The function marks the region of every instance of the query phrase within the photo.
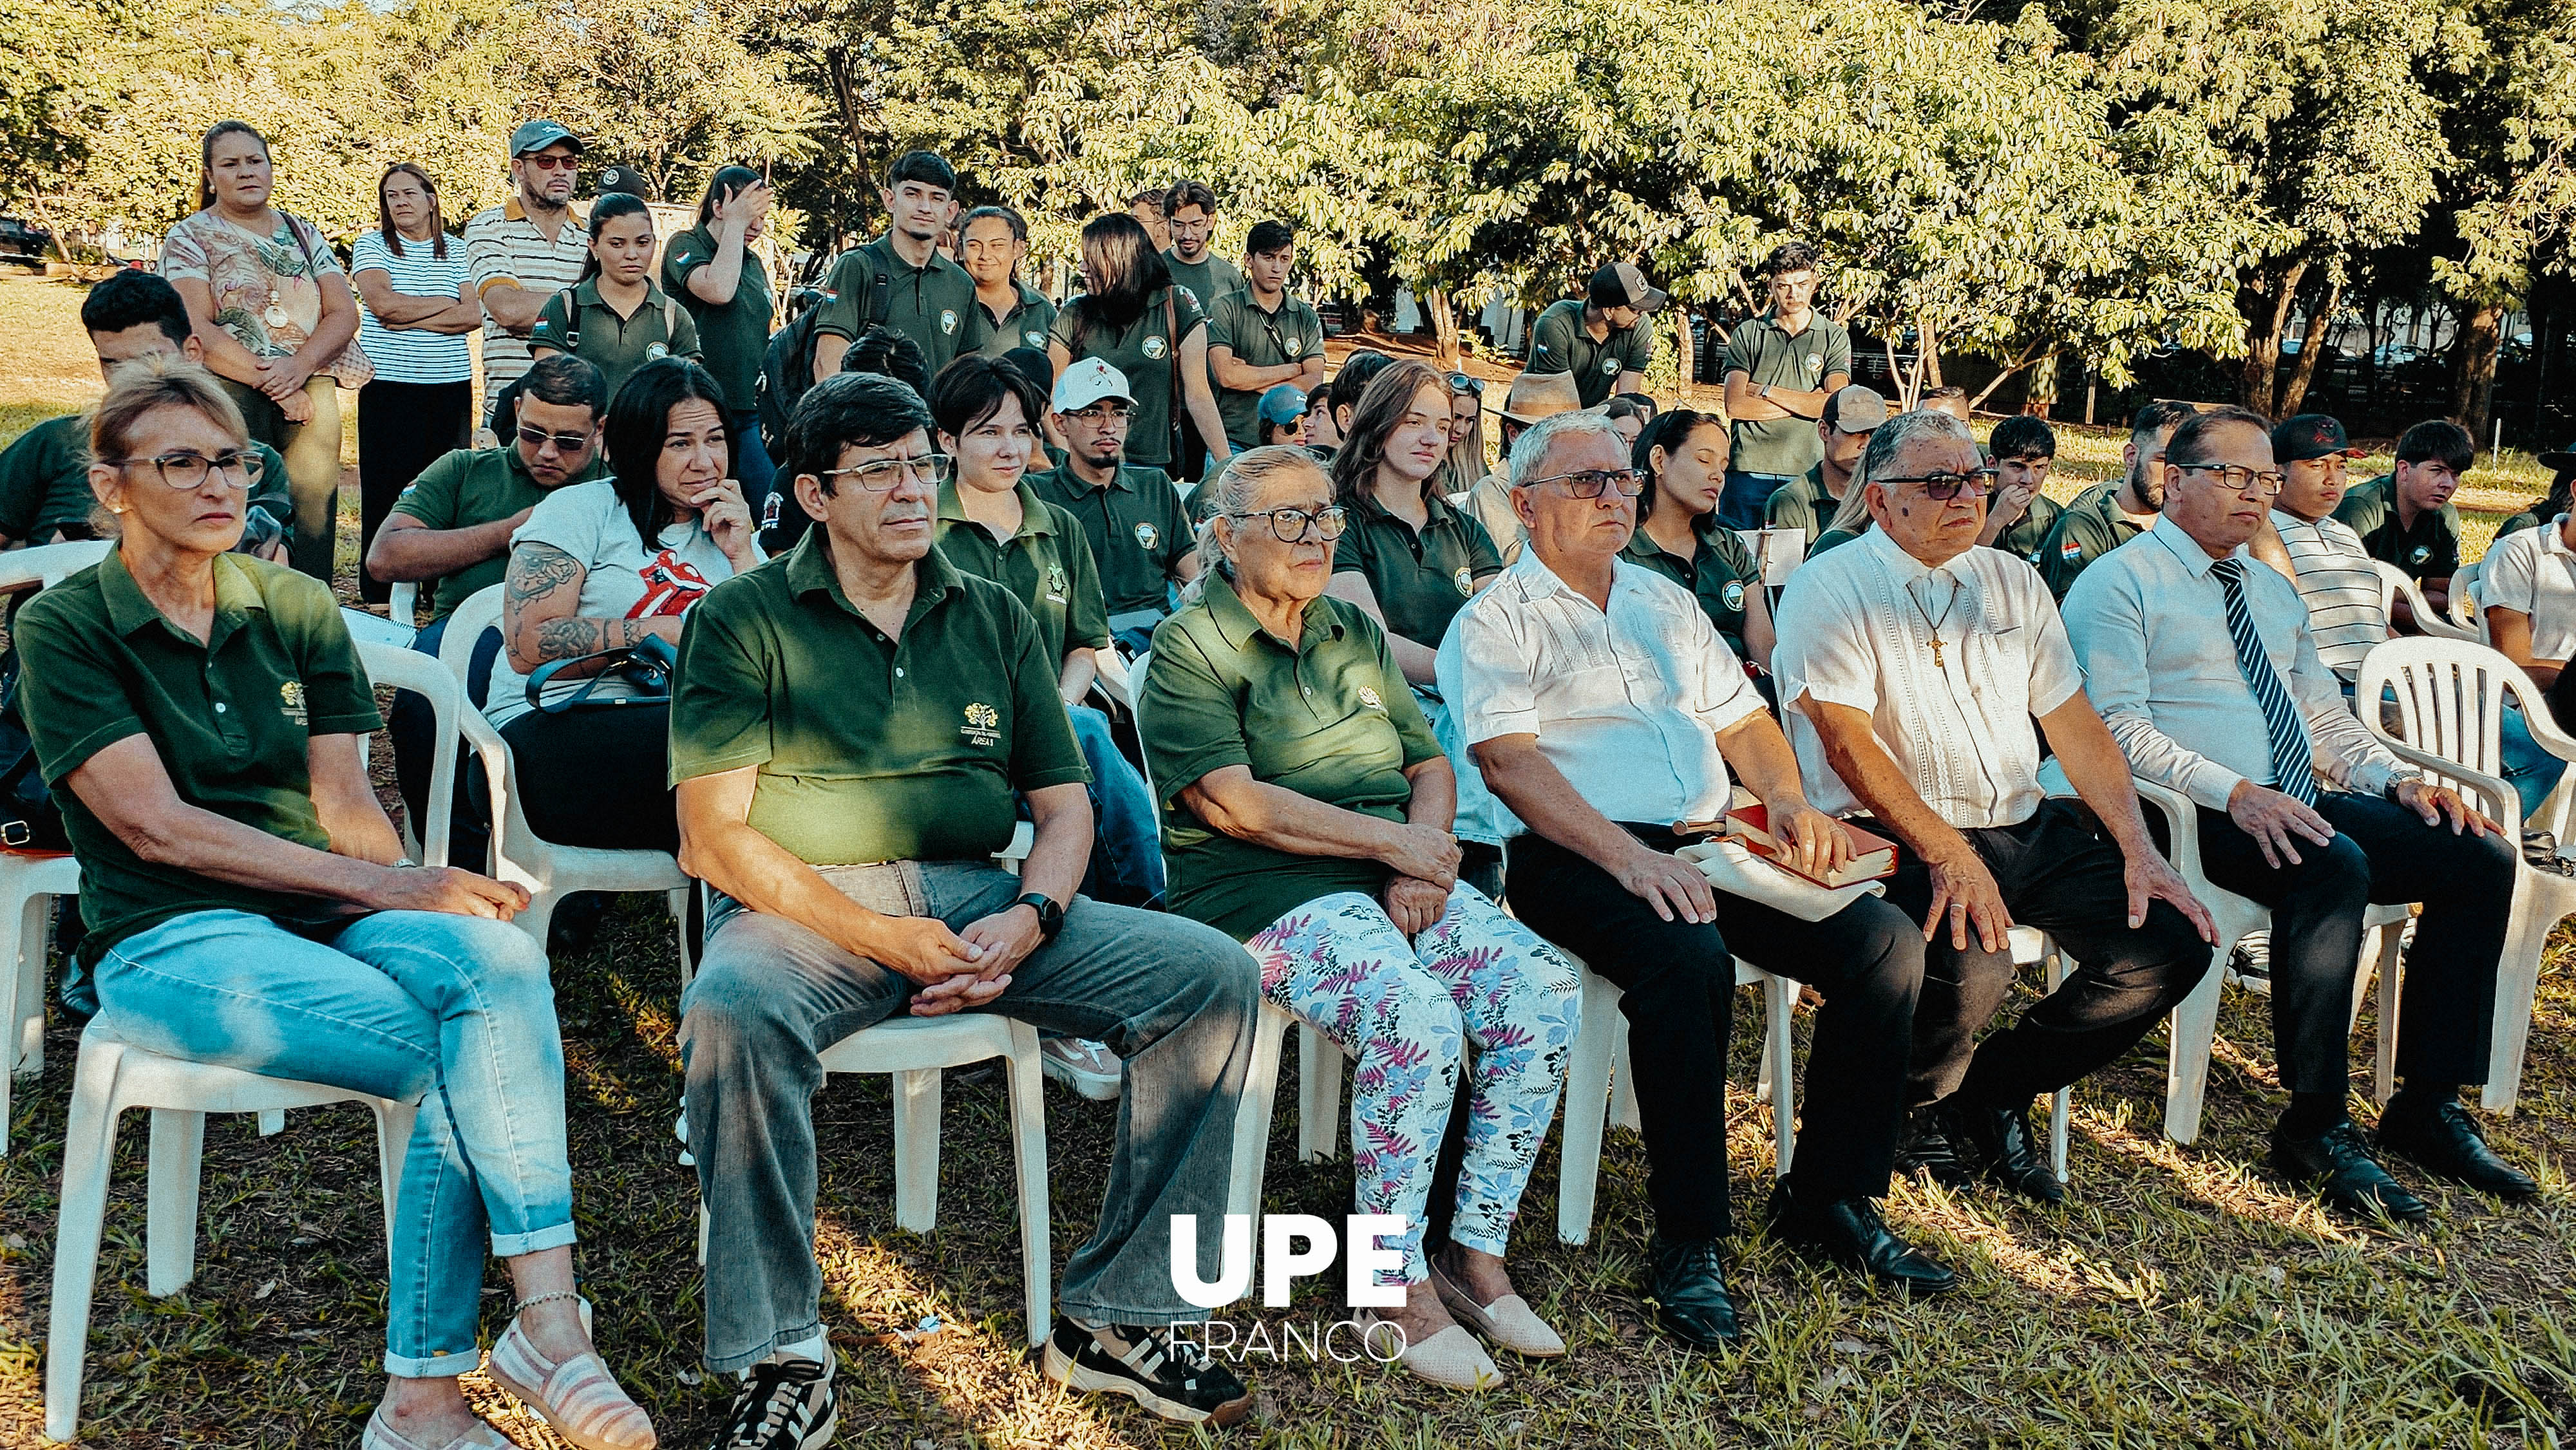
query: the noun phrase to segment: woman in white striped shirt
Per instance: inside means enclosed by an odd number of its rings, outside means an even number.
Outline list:
[[[379,181],[379,228],[359,234],[352,248],[351,278],[362,304],[359,342],[376,369],[374,378],[360,393],[357,422],[362,516],[361,559],[396,500],[430,462],[470,442],[472,418],[472,362],[466,334],[480,325],[482,312],[470,288],[464,246],[444,232],[435,182],[419,165],[405,161],[392,166]],[[361,588],[368,603],[384,603],[391,587],[361,571]]]

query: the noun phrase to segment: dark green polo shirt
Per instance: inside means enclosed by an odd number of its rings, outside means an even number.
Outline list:
[[[1767,506],[1765,525],[1775,529],[1797,528],[1803,530],[1811,553],[1821,531],[1830,523],[1842,502],[1826,491],[1822,476],[1822,466],[1820,462],[1803,475],[1783,484],[1771,494]]]
[[[1997,536],[1992,546],[2026,560],[2034,559],[2064,507],[2044,494],[2035,494],[2023,516]]]
[[[2122,483],[2116,480],[2093,486],[2082,493],[2060,513],[2037,547],[2033,563],[2060,602],[2086,567],[2097,558],[2144,531],[2114,501]]]
[[[2529,509],[2509,516],[2498,527],[2494,539],[2499,540],[2513,533],[2536,527],[2543,521],[2536,509]]]
[[[916,564],[917,593],[899,639],[890,639],[849,603],[829,562],[828,532],[816,527],[788,554],[720,583],[688,614],[671,714],[671,782],[759,766],[748,823],[801,859],[816,865],[866,864],[896,860],[982,860],[1009,843],[1017,820],[1015,793],[1090,780],[1057,689],[1061,660],[1047,656],[1034,620],[1005,587],[959,571],[935,550]]]
[[[2460,567],[2460,526],[2457,508],[2447,501],[2438,510],[2419,515],[2410,530],[2401,523],[2391,474],[2375,478],[2352,490],[2334,513],[2336,518],[2354,530],[2373,559],[2396,565],[2417,581],[2433,580],[2445,584]]]
[[[1246,279],[1238,266],[1210,250],[1202,263],[1190,264],[1180,261],[1173,250],[1167,249],[1161,255],[1173,280],[1186,287],[1204,312],[1219,298],[1247,287]]]
[[[1848,530],[1837,528],[1827,528],[1818,535],[1808,550],[1807,559],[1811,560],[1823,553],[1856,540],[1866,529],[1865,523],[1861,530]]]
[[[1755,387],[1769,386],[1806,391],[1822,389],[1828,377],[1851,372],[1851,351],[1848,331],[1816,311],[1803,331],[1794,336],[1782,330],[1769,310],[1738,325],[1732,333],[1721,364],[1721,377],[1741,370]],[[1822,457],[1822,442],[1814,419],[1789,416],[1772,419],[1735,421],[1729,469],[1742,472],[1792,477],[1812,469]]]
[[[1195,534],[1176,487],[1160,469],[1121,466],[1113,483],[1096,487],[1077,478],[1068,466],[1030,476],[1026,481],[1040,497],[1064,510],[1079,523],[1091,547],[1109,616],[1150,609],[1161,613],[1169,608],[1168,583],[1177,578],[1181,562],[1196,549]]]
[[[469,528],[506,518],[538,503],[548,492],[528,474],[515,441],[488,450],[457,449],[433,461],[396,500],[390,512],[407,515],[435,531]],[[507,569],[507,549],[429,584],[434,620],[444,618],[471,595],[504,579]],[[604,477],[604,458],[595,450],[589,466],[564,486]]]
[[[1018,531],[1008,540],[996,540],[987,528],[966,518],[954,479],[941,487],[937,522],[939,551],[957,569],[1006,586],[1035,617],[1046,656],[1060,663],[1071,647],[1100,648],[1111,643],[1100,582],[1082,527],[1070,514],[1038,496],[1024,478],[1015,490],[1024,514]]]
[[[1261,627],[1224,578],[1211,576],[1198,596],[1157,628],[1144,685],[1140,737],[1161,811],[1169,909],[1246,940],[1301,903],[1346,890],[1377,895],[1391,871],[1375,861],[1291,854],[1212,831],[1179,799],[1182,790],[1224,766],[1246,766],[1256,780],[1381,820],[1402,821],[1411,798],[1405,770],[1442,753],[1377,625],[1354,605],[1324,596],[1308,603],[1294,648]]]
[[[1135,402],[1125,453],[1127,461],[1162,468],[1169,468],[1178,344],[1205,326],[1205,311],[1186,290],[1168,289],[1151,295],[1142,313],[1123,330],[1089,320],[1089,297],[1072,297],[1054,321],[1049,341],[1065,345],[1073,362],[1096,356],[1107,361],[1124,375]],[[1167,322],[1165,299],[1169,298],[1171,316]]]
[[[773,291],[763,263],[755,250],[746,246],[737,289],[731,301],[721,306],[705,302],[688,289],[686,277],[711,263],[719,249],[712,228],[703,226],[677,234],[667,243],[660,286],[690,315],[696,327],[704,363],[724,391],[728,410],[747,413],[757,407],[756,388],[771,331],[774,309]]]
[[[44,778],[51,787],[81,869],[81,908],[90,929],[80,952],[85,965],[117,942],[174,917],[205,910],[238,910],[297,924],[316,924],[352,913],[339,903],[245,886],[142,859],[98,819],[65,780],[103,748],[137,735],[149,738],[181,801],[284,840],[326,851],[331,842],[313,802],[308,753],[311,736],[372,733],[382,722],[329,586],[288,568],[232,553],[214,560],[215,612],[205,643],[180,632],[145,596],[115,552],[105,560],[36,595],[18,614],[13,638],[24,662],[19,699]]]
[[[88,481],[89,457],[85,416],[74,413],[36,423],[0,453],[0,538],[37,544],[50,543],[59,531],[80,539],[91,537],[91,514],[97,503]],[[291,491],[283,458],[265,444],[251,442],[248,451],[262,460],[261,478],[250,490],[248,504],[266,515],[266,521],[254,517],[246,528],[242,548],[258,548],[280,537],[292,522]]]
[[[1276,312],[1261,309],[1247,286],[1217,298],[1208,308],[1208,347],[1228,346],[1238,362],[1265,367],[1282,366],[1324,356],[1324,328],[1316,311],[1305,302],[1285,294]],[[1259,446],[1258,405],[1266,389],[1241,390],[1219,387],[1216,396],[1229,441],[1237,451]]]
[[[606,378],[611,398],[630,375],[647,363],[666,356],[700,357],[697,327],[689,312],[660,290],[648,284],[646,297],[630,316],[621,316],[600,297],[595,278],[549,297],[527,340],[532,351],[541,348],[577,355],[599,367]]]
[[[1503,571],[1499,554],[1480,522],[1435,496],[1426,501],[1426,523],[1420,533],[1364,495],[1350,510],[1349,528],[1335,546],[1333,572],[1358,572],[1369,581],[1390,633],[1436,650],[1452,618],[1474,592],[1475,586]]]
[[[1619,373],[1632,370],[1643,376],[1652,361],[1655,345],[1652,317],[1644,317],[1627,329],[1612,329],[1608,337],[1596,343],[1584,324],[1585,298],[1571,298],[1556,302],[1541,312],[1532,327],[1527,371],[1534,374],[1572,373],[1583,407],[1598,406],[1613,394]]]
[[[1026,347],[1044,352],[1057,309],[1042,293],[1015,281],[1016,298],[1010,313],[997,321],[979,298],[969,303],[965,336],[959,349],[960,355],[977,354],[997,359],[1016,348]]]
[[[1759,588],[1759,566],[1735,532],[1716,523],[1714,514],[1693,521],[1698,547],[1687,561],[1664,551],[1641,525],[1621,552],[1623,558],[1653,570],[1691,591],[1720,635],[1739,659],[1746,657],[1742,634],[1747,591]]]
[[[889,235],[842,254],[826,277],[815,331],[855,341],[875,321],[906,335],[922,350],[928,371],[933,377],[964,349],[974,306],[975,283],[962,267],[934,250],[927,265],[917,269],[894,253]],[[872,316],[875,277],[888,278],[883,316]]]

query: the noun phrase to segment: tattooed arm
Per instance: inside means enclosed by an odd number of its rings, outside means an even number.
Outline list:
[[[576,612],[588,570],[573,556],[554,546],[531,542],[512,550],[504,589],[502,629],[513,669],[525,676],[547,662],[630,647],[652,634],[677,643],[682,621],[677,617],[658,617],[641,620],[582,616]],[[577,677],[589,670],[566,670],[563,677]]]

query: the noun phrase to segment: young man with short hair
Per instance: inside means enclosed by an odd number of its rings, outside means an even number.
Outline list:
[[[2336,511],[2336,517],[2358,534],[2372,558],[2398,566],[2418,583],[2428,603],[2436,610],[2448,609],[2451,578],[2460,566],[2460,521],[2452,499],[2474,461],[2475,442],[2461,426],[2447,420],[2430,420],[2411,426],[2398,442],[2394,471],[2353,488]],[[2397,606],[2397,627],[2411,630],[2414,624],[2408,604],[2401,598]]]
[[[1890,415],[1883,396],[1864,385],[1849,384],[1829,394],[1815,428],[1822,446],[1818,462],[1801,477],[1786,482],[1771,493],[1765,508],[1765,526],[1775,529],[1802,529],[1811,554],[1821,532],[1840,507],[1871,435]],[[1726,488],[1734,489],[1734,471],[1730,469]]]
[[[1199,567],[1193,528],[1175,486],[1161,469],[1123,465],[1122,456],[1134,404],[1125,375],[1102,359],[1074,361],[1057,380],[1051,399],[1052,419],[1068,449],[1062,467],[1030,476],[1028,483],[1037,496],[1066,510],[1082,525],[1098,570],[1112,634],[1133,656],[1145,653],[1154,627],[1169,611],[1169,587],[1195,578]]]
[[[1146,228],[1157,251],[1168,252],[1174,242],[1165,207],[1167,192],[1161,189],[1144,189],[1128,198],[1127,208],[1131,216]]]
[[[2389,621],[2381,606],[2380,581],[2370,553],[2357,534],[2333,515],[2347,493],[2347,460],[2361,454],[2350,446],[2342,423],[2329,415],[2311,414],[2292,417],[2272,429],[2272,451],[2285,479],[2267,520],[2248,543],[2249,553],[2289,579],[2308,608],[2310,628],[2322,663],[2337,676],[2349,697],[2363,657],[2389,637]]]
[[[961,219],[958,228],[960,263],[975,283],[975,302],[968,312],[968,326],[958,352],[998,358],[1017,348],[1034,348],[1043,353],[1057,310],[1042,293],[1020,281],[1017,270],[1028,254],[1026,219],[1015,208],[997,205],[976,208]]]
[[[844,354],[874,324],[882,324],[908,337],[921,352],[930,377],[966,348],[966,334],[976,302],[977,283],[965,270],[940,252],[938,244],[953,214],[957,177],[949,162],[929,151],[911,151],[896,159],[879,194],[891,220],[883,237],[842,254],[828,273],[814,326],[814,381],[840,373]]]
[[[1532,324],[1528,373],[1573,375],[1583,407],[1598,406],[1617,393],[1640,393],[1655,350],[1654,330],[1648,318],[1666,304],[1668,294],[1649,285],[1639,267],[1623,262],[1603,266],[1593,274],[1584,297],[1563,299],[1547,307]]]
[[[1819,257],[1811,247],[1793,241],[1776,248],[1763,264],[1770,307],[1735,327],[1721,363],[1726,414],[1734,421],[1729,470],[1718,521],[1731,529],[1762,525],[1772,493],[1819,462],[1822,442],[1815,428],[1827,398],[1850,383],[1851,351],[1848,330],[1817,312],[1813,304],[1820,277]]]
[[[1284,222],[1266,219],[1250,229],[1241,286],[1216,298],[1208,306],[1208,361],[1229,443],[1237,451],[1261,445],[1258,414],[1266,393],[1280,385],[1294,386],[1302,392],[1322,385],[1325,374],[1324,328],[1312,306],[1286,292],[1286,283],[1295,260],[1294,231]]]
[[[512,132],[509,168],[515,189],[502,205],[485,209],[470,220],[463,232],[470,278],[485,315],[481,339],[482,394],[487,422],[501,397],[534,363],[526,341],[547,302],[558,292],[577,283],[588,261],[589,239],[584,222],[571,211],[583,143],[559,123],[533,119]]]
[[[1978,542],[2028,560],[2036,553],[2063,507],[2043,493],[2058,445],[2054,432],[2043,418],[2021,413],[2000,421],[1991,432],[1986,452],[1997,473],[1995,492],[1989,500],[1987,521]]]
[[[2055,597],[2062,601],[2078,577],[2096,559],[2153,526],[2162,505],[2165,442],[2181,422],[2195,415],[2191,404],[2162,399],[2143,405],[2133,417],[2130,437],[2123,454],[2126,471],[2121,482],[2097,485],[2081,494],[2063,510],[2040,543],[2035,564]]]
[[[1202,182],[1185,179],[1175,183],[1164,193],[1161,203],[1169,238],[1163,241],[1163,257],[1174,281],[1188,287],[1204,307],[1246,285],[1245,273],[1211,248],[1217,223],[1217,202],[1211,189]]]

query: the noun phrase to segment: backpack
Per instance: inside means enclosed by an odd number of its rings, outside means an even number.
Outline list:
[[[67,851],[71,849],[56,802],[40,771],[37,755],[20,713],[21,657],[14,643],[0,657],[0,846],[42,851]]]
[[[773,335],[765,349],[755,388],[758,420],[765,449],[773,459],[783,456],[788,421],[812,382],[817,331],[815,326],[823,305],[818,301]],[[890,309],[890,276],[881,270],[871,276],[869,302],[864,311],[862,327],[884,322]]]

